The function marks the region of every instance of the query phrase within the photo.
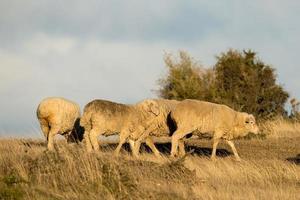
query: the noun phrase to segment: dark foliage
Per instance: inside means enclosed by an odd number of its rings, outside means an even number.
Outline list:
[[[258,59],[256,53],[250,50],[241,52],[236,50],[229,50],[225,53],[221,53],[217,58],[217,62],[212,69],[205,69],[195,61],[185,52],[179,52],[179,61],[174,60],[170,54],[165,56],[165,62],[168,69],[168,73],[166,77],[159,80],[160,89],[158,91],[158,95],[163,98],[180,100],[185,99],[195,99],[209,101],[228,105],[236,110],[251,113],[260,118],[270,118],[279,115],[287,115],[284,106],[289,96],[282,86],[277,84],[275,71],[271,66],[267,65]]]
[[[229,50],[228,52],[224,53],[217,57],[217,62],[215,66],[216,82],[215,80],[216,94],[216,102],[226,104],[237,110],[244,111],[250,113],[252,113],[261,118],[267,118],[279,115],[285,115],[284,105],[288,99],[289,95],[282,87],[276,83],[276,79],[275,70],[270,66],[265,64],[257,58],[256,53],[250,50],[241,52],[234,50]]]

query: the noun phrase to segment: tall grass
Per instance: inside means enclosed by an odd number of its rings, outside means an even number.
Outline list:
[[[300,137],[300,123],[295,121],[285,119],[281,117],[278,117],[278,118],[271,120],[266,121],[260,124],[260,127],[263,132],[263,133],[267,135],[267,137],[273,138],[277,138],[286,137],[291,138]]]
[[[112,150],[108,148],[100,153],[87,153],[81,145],[67,145],[62,141],[58,143],[56,152],[45,151],[45,145],[43,141],[8,139],[0,139],[0,199],[297,199],[300,191],[300,166],[275,157],[268,157],[248,160],[246,156],[242,162],[236,162],[229,156],[213,162],[205,156],[200,157],[189,155],[184,159],[174,161],[169,159],[167,155],[160,159],[155,158],[152,154],[143,154],[140,160],[133,159],[126,151],[119,157],[112,156]],[[255,144],[256,140],[240,141],[238,145],[248,145]],[[259,154],[259,150],[249,149],[250,153]],[[268,139],[259,143],[266,142],[267,147]]]
[[[177,179],[181,182],[177,176],[190,173],[191,171],[179,168],[181,171],[177,172],[169,170],[170,164],[160,164],[147,161],[141,161],[135,160],[125,154],[121,157],[113,157],[111,152],[103,153],[86,153],[82,147],[75,145],[74,146],[61,143],[57,145],[57,152],[51,152],[45,151],[45,147],[40,145],[41,143],[33,141],[29,142],[17,140],[0,140],[0,174],[1,180],[0,199],[17,199],[21,198],[30,199],[126,199],[142,199],[146,197],[150,197],[156,192],[141,189],[140,181],[141,179],[143,184],[143,177],[150,174],[145,174],[145,172],[151,173],[152,171],[156,172],[152,177],[154,182],[155,179]],[[173,194],[166,191],[159,191],[156,193],[162,193],[166,192],[166,197]]]
[[[204,181],[201,185],[195,186],[193,191],[204,199],[299,199],[300,183],[300,171],[298,166],[294,165],[290,165],[285,162],[278,160],[270,160],[244,161],[240,163],[237,163],[231,160],[223,159],[215,163],[211,162],[206,159],[190,158],[186,160],[186,166],[190,169],[196,169],[197,177],[201,177]]]

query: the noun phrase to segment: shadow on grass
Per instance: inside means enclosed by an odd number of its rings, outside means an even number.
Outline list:
[[[202,147],[197,146],[193,145],[187,145],[186,143],[185,148],[186,152],[192,152],[191,155],[195,155],[199,156],[210,157],[212,152],[212,148]],[[171,147],[171,143],[157,143],[159,144],[155,144],[156,148],[163,154],[167,156],[171,155],[170,154]],[[219,149],[221,148],[217,149],[216,154],[219,157],[226,157],[232,155],[232,153],[225,149]],[[107,144],[102,146],[101,145],[101,150],[106,151],[113,151],[117,146],[117,144]],[[142,144],[140,150],[141,153],[152,153],[151,149],[146,145],[144,144]],[[131,153],[130,145],[127,143],[125,143],[122,147],[122,151],[127,151],[125,152]]]
[[[297,165],[300,165],[300,154],[299,154],[295,157],[287,158],[286,160]]]

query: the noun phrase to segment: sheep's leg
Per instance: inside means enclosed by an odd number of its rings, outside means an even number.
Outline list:
[[[63,134],[65,135],[63,135],[67,142],[67,143],[71,143],[76,142],[77,143],[75,138],[72,134],[72,130],[67,132]]]
[[[90,131],[89,136],[90,141],[92,146],[95,151],[99,151],[99,148],[98,137],[100,134],[100,130],[96,128],[92,128]]]
[[[127,142],[129,142],[131,151],[132,151],[132,154],[137,157],[139,156],[137,155],[138,156],[134,155],[135,143],[135,141],[131,139]]]
[[[150,133],[154,132],[157,127],[155,125],[152,125],[148,126],[146,130],[140,135],[137,141],[141,142],[145,140],[150,134]]]
[[[54,137],[57,133],[58,135],[59,129],[59,127],[57,126],[52,126],[49,133],[48,134],[47,139],[48,145],[47,143],[48,150],[53,151],[54,149]]]
[[[156,128],[156,126],[155,125],[151,125],[147,127],[147,128],[141,135],[140,134],[138,131],[138,133],[134,133],[131,135],[135,135],[135,137],[138,135],[140,135],[140,136],[139,137],[135,142],[134,147],[132,150],[133,154],[135,157],[139,157],[139,154],[140,146],[143,140],[144,141],[149,136],[151,132],[153,132]],[[150,145],[149,147],[151,148]],[[154,152],[153,149],[152,151]]]
[[[212,160],[216,160],[216,152],[217,146],[219,142],[220,138],[214,137],[213,140],[213,147],[211,157]]]
[[[171,153],[171,157],[175,157],[177,154],[179,140],[181,139],[189,133],[192,131],[188,131],[177,129],[172,136],[172,142]]]
[[[134,142],[134,147],[132,149],[133,156],[137,158],[139,157],[139,152],[141,144],[141,142],[142,141],[138,140]]]
[[[149,137],[145,139],[147,140],[145,141],[146,143],[150,148],[155,155],[157,157],[161,157],[161,154],[160,153],[153,142],[153,140]]]
[[[83,135],[86,146],[87,153],[88,152],[92,152],[93,148],[91,143],[89,135],[90,133],[87,131],[85,131],[84,136]]]
[[[141,143],[140,141],[129,140],[130,148],[131,146],[132,153],[135,158],[139,158],[139,151]]]
[[[45,137],[48,138],[49,130],[50,130],[49,125],[47,120],[43,119],[39,119],[40,125],[40,126]]]
[[[137,136],[136,132],[133,132],[132,134],[131,132],[131,136],[135,139],[133,140],[129,140],[129,142],[133,156],[137,158],[139,157],[139,151],[141,143],[141,139],[140,139],[143,135],[139,137],[140,138],[136,140],[136,136]]]
[[[122,146],[126,141],[130,134],[129,135],[129,131],[121,131],[119,138],[119,143],[116,149],[115,150],[114,154],[117,156],[118,156],[122,147]]]
[[[237,161],[241,161],[241,159],[238,154],[234,144],[232,141],[228,140],[226,140],[229,145],[231,148]]]
[[[179,140],[178,144],[179,150],[179,154],[180,156],[184,156],[186,154],[185,149],[184,140],[182,139],[180,140]]]

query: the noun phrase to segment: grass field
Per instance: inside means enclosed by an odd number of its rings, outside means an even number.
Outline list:
[[[127,150],[128,146],[123,147],[122,154],[118,157],[114,157],[112,152],[116,145],[112,144],[102,145],[102,153],[86,153],[82,145],[69,145],[62,141],[57,142],[56,153],[45,151],[46,143],[40,140],[0,139],[0,199],[141,199],[275,199],[300,199],[300,138],[293,134],[293,137],[272,138],[247,140],[243,139],[235,141],[236,147],[243,161],[239,162],[235,161],[230,149],[224,142],[220,144],[217,152],[218,158],[215,163],[208,158],[211,152],[211,141],[191,139],[186,141],[186,149],[195,151],[183,159],[175,160],[170,160],[168,155],[171,144],[158,144],[158,148],[164,153],[163,159],[157,159],[142,146],[142,157],[138,160],[133,158]]]

